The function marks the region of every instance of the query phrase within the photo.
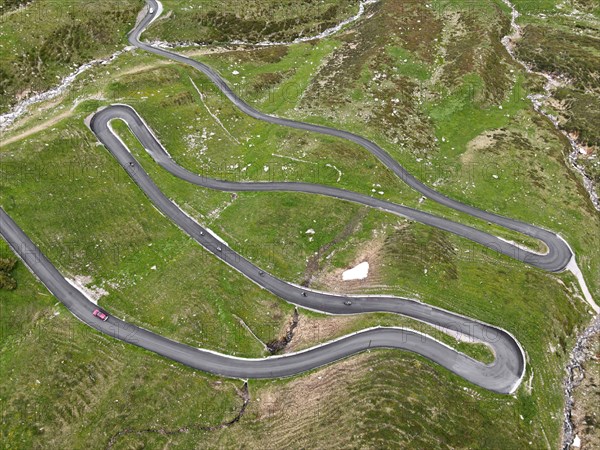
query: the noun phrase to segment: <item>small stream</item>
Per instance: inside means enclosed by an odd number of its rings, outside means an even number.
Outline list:
[[[108,58],[95,60],[85,63],[63,79],[59,85],[47,91],[33,95],[15,105],[10,111],[4,114],[0,115],[0,132],[4,131],[10,127],[15,121],[26,113],[32,105],[55,98],[64,92],[75,80],[80,74],[97,65],[104,65],[111,62],[123,53],[134,48],[132,47],[127,47],[122,50],[116,52]],[[264,46],[288,45],[320,39],[328,37],[340,31],[343,27],[360,19],[364,14],[366,6],[372,4],[376,3],[380,0],[361,0],[357,14],[322,32],[314,36],[299,37],[292,42],[274,42],[266,41],[253,44],[241,41],[235,41],[228,43],[235,45]],[[204,47],[204,45],[191,42],[178,42],[172,43],[160,41],[154,41],[149,44],[161,48],[170,49],[178,47]],[[155,20],[160,15],[160,11],[155,16]]]
[[[381,0],[361,0],[359,4],[359,9],[356,15],[344,20],[336,25],[321,32],[321,33],[311,36],[302,36],[297,38],[290,42],[278,41],[269,41],[267,40],[255,43],[239,40],[219,43],[219,45],[236,45],[254,47],[285,46],[326,38],[338,32],[346,26],[358,20],[365,14],[365,6],[379,2]],[[168,42],[157,40],[147,42],[152,46],[165,49],[172,49],[180,47],[205,47],[206,44],[188,41]]]
[[[552,122],[556,129],[560,131],[568,140],[571,146],[571,152],[568,158],[571,164],[582,177],[584,186],[596,210],[600,211],[600,199],[594,188],[594,182],[587,174],[583,166],[578,161],[578,155],[586,153],[584,148],[567,132],[561,129],[558,118],[544,110],[544,104],[551,96],[554,90],[564,84],[566,80],[558,76],[536,71],[528,64],[517,57],[514,50],[515,44],[522,36],[522,27],[518,25],[517,20],[520,15],[512,3],[508,0],[502,0],[511,10],[511,33],[502,39],[502,43],[513,59],[529,73],[543,77],[546,81],[544,88],[544,94],[531,94],[527,96],[531,101],[535,110]]]
[[[522,36],[522,27],[518,25],[517,20],[520,14],[509,0],[502,0],[511,10],[511,33],[502,39],[502,43],[512,58],[528,72],[545,78],[544,94],[532,94],[528,96],[537,112],[549,119],[554,125],[568,140],[571,146],[571,152],[568,159],[573,166],[582,176],[584,186],[595,208],[600,212],[600,201],[594,187],[593,181],[589,178],[584,169],[578,162],[577,156],[586,152],[569,133],[561,129],[558,118],[546,112],[543,107],[545,102],[549,99],[553,91],[563,83],[567,81],[557,76],[535,71],[525,62],[518,58],[514,50],[515,44]],[[589,341],[595,334],[600,333],[600,315],[597,314],[590,325],[578,336],[576,343],[570,355],[566,370],[567,376],[564,383],[565,406],[564,413],[562,449],[569,450],[575,439],[572,413],[574,402],[573,391],[581,382],[584,376],[584,371],[582,365],[588,358],[587,345]]]
[[[64,92],[77,78],[80,74],[97,65],[104,65],[108,64],[125,52],[133,49],[133,47],[127,47],[114,53],[110,56],[104,59],[95,59],[80,66],[74,71],[62,79],[60,84],[44,92],[35,94],[18,103],[7,113],[0,115],[0,132],[4,131],[12,125],[15,121],[26,113],[32,105],[55,98]]]

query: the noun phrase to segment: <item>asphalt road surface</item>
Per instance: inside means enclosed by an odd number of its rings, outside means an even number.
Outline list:
[[[512,393],[520,383],[525,370],[525,356],[518,342],[507,332],[494,326],[410,299],[386,296],[341,296],[309,290],[283,281],[262,270],[227,246],[187,215],[158,188],[134,157],[110,129],[110,120],[123,119],[156,162],[168,171],[186,181],[209,188],[230,191],[291,191],[324,195],[370,206],[457,234],[533,266],[549,271],[562,271],[573,256],[568,245],[553,232],[487,212],[446,197],[421,183],[375,144],[359,136],[340,130],[269,116],[253,109],[234,94],[223,79],[210,67],[180,55],[150,46],[139,41],[139,36],[154,16],[147,14],[130,34],[130,42],[140,48],[194,67],[206,74],[238,108],[254,118],[276,124],[335,136],[356,142],[374,155],[406,183],[427,197],[444,205],[541,240],[547,245],[548,252],[543,255],[524,250],[484,232],[426,213],[365,195],[327,186],[304,183],[240,183],[217,180],[197,175],[177,165],[170,157],[135,111],[126,105],[113,105],[96,113],[89,124],[91,129],[158,209],[206,249],[260,286],[292,304],[331,314],[356,314],[370,312],[386,312],[400,314],[443,329],[456,331],[475,342],[484,342],[492,348],[496,359],[490,364],[483,364],[426,335],[414,331],[396,328],[377,328],[365,330],[298,353],[257,359],[244,359],[186,346],[111,316],[105,323],[92,316],[95,305],[67,281],[4,210],[0,207],[0,233],[26,265],[75,316],[90,326],[123,341],[136,345],[197,369],[224,376],[244,379],[286,377],[319,367],[372,348],[396,348],[418,353],[477,385],[499,393]],[[147,3],[158,12],[158,4],[151,0]]]

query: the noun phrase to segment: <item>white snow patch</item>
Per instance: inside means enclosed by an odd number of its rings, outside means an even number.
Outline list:
[[[359,264],[355,267],[351,269],[345,271],[342,275],[342,281],[358,280],[362,280],[367,278],[369,269],[369,263],[365,261]]]

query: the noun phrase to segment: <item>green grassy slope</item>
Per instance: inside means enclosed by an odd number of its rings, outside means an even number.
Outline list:
[[[516,335],[527,351],[529,365],[523,384],[514,396],[499,396],[477,388],[417,356],[401,352],[377,351],[289,380],[249,382],[250,404],[238,424],[208,431],[201,428],[233,419],[241,407],[240,383],[210,377],[100,335],[76,322],[19,263],[14,274],[19,286],[14,292],[1,291],[3,439],[13,448],[49,446],[106,448],[114,435],[113,448],[162,447],[385,447],[543,448],[557,446],[561,423],[563,367],[575,333],[590,317],[572,276],[547,274],[487,251],[462,239],[390,215],[338,201],[299,194],[229,194],[188,186],[159,169],[120,122],[114,126],[161,188],[183,208],[261,266],[290,281],[330,290],[406,295],[501,326]],[[223,178],[249,180],[300,180],[330,184],[397,201],[496,232],[494,228],[420,199],[361,149],[341,141],[269,126],[242,116],[196,72],[138,51],[81,77],[59,104],[34,113],[5,136],[6,140],[39,127],[43,130],[2,146],[0,153],[0,202],[65,275],[87,278],[89,287],[106,291],[99,303],[118,316],[184,342],[242,356],[264,356],[264,349],[239,320],[264,342],[283,336],[294,310],[289,305],[262,291],[210,256],[160,215],[83,124],[84,118],[100,106],[118,101],[135,106],[176,160],[192,170]],[[600,297],[600,220],[564,160],[567,144],[524,98],[531,90],[529,77],[513,64],[498,42],[508,27],[506,9],[498,2],[467,11],[447,2],[434,8],[385,0],[369,9],[373,16],[331,39],[289,47],[195,55],[218,69],[247,100],[263,111],[344,128],[371,137],[423,180],[455,198],[560,232],[572,245],[594,296]],[[302,311],[293,346],[297,350],[367,326],[384,325],[418,326],[413,321],[381,315],[334,319]],[[371,277],[364,283],[341,285],[338,272],[364,259],[371,262]],[[196,40],[186,27],[166,30],[167,20],[150,31],[150,37]],[[456,342],[438,331],[434,335],[484,361],[491,357],[484,347]],[[175,10],[171,23],[184,15],[183,6],[165,5]],[[95,443],[86,439],[91,430],[100,430]],[[58,123],[46,122],[57,114],[65,114]],[[84,100],[71,111],[75,99]],[[478,52],[464,51],[476,44]]]

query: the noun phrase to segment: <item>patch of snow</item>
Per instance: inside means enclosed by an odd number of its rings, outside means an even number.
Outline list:
[[[367,278],[369,270],[369,263],[365,261],[359,264],[355,267],[351,269],[344,271],[342,275],[342,281],[358,280],[362,280]]]

